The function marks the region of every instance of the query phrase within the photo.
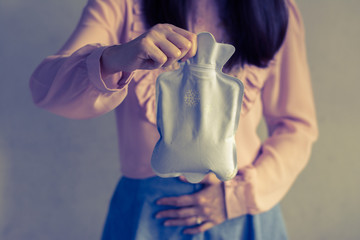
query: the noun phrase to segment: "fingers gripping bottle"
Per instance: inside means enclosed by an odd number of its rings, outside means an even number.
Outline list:
[[[198,46],[196,56],[180,64],[180,68],[174,71],[162,73],[157,79],[156,86],[157,124],[160,137],[153,151],[151,162],[152,168],[159,177],[174,177],[182,175],[190,182],[195,183],[200,182],[208,172],[214,172],[220,180],[225,181],[234,177],[237,172],[237,161],[235,141],[235,134],[238,124],[244,90],[242,82],[238,79],[223,73],[221,69],[235,51],[233,45],[217,43],[211,33],[199,33],[197,38]]]

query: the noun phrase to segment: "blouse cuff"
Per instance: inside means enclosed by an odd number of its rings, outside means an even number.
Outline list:
[[[243,169],[239,170],[238,174],[231,180],[224,182],[225,201],[227,218],[232,219],[243,215],[250,214],[257,214],[258,212],[256,208],[251,206],[255,205],[252,197],[253,191],[251,190],[253,182],[255,179],[256,170],[252,165],[251,167],[247,167]]]
[[[133,76],[133,72],[121,72],[113,74],[103,78],[101,74],[101,66],[100,61],[103,51],[108,47],[104,46],[96,49],[88,56],[86,60],[86,64],[88,72],[88,77],[95,87],[101,91],[106,92],[117,92],[129,84]]]

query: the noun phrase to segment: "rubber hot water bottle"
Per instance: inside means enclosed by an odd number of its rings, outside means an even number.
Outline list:
[[[162,73],[157,79],[156,86],[157,124],[160,137],[153,151],[151,162],[152,168],[159,177],[174,177],[182,175],[190,182],[195,183],[200,182],[208,172],[214,172],[220,180],[225,181],[234,177],[237,172],[237,161],[235,141],[235,134],[239,120],[244,88],[242,82],[238,79],[223,73],[222,69],[236,49],[231,45],[218,43],[210,33],[205,32],[197,35],[198,47],[196,55],[192,58],[180,64],[180,68],[174,71]]]

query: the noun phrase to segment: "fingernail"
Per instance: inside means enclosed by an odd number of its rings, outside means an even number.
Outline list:
[[[165,221],[164,224],[164,226],[171,226],[171,222]]]

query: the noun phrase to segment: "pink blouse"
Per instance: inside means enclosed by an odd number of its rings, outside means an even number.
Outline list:
[[[132,73],[118,73],[104,77],[101,75],[100,58],[105,48],[112,45],[125,43],[135,38],[146,30],[140,5],[140,0],[89,0],[78,25],[69,40],[57,54],[48,57],[40,64],[31,77],[30,86],[34,102],[39,106],[64,117],[75,119],[84,119],[98,116],[115,109],[117,124],[121,170],[123,176],[134,178],[144,178],[155,176],[150,165],[151,154],[159,136],[156,127],[155,100],[155,83],[157,76],[162,70],[137,70]],[[305,46],[303,23],[298,10],[293,0],[286,0],[289,10],[289,25],[285,41],[268,68],[263,69],[248,65],[243,68],[234,69],[230,74],[237,77],[244,83],[245,91],[240,119],[236,136],[239,172],[235,178],[224,183],[227,215],[229,219],[245,214],[257,214],[270,209],[282,199],[306,164],[310,156],[312,144],[316,140],[318,132]],[[225,41],[221,25],[213,1],[197,0],[189,19],[190,30],[194,32],[210,31],[218,41]],[[256,132],[257,127],[263,115],[268,127],[269,137],[262,144]]]

